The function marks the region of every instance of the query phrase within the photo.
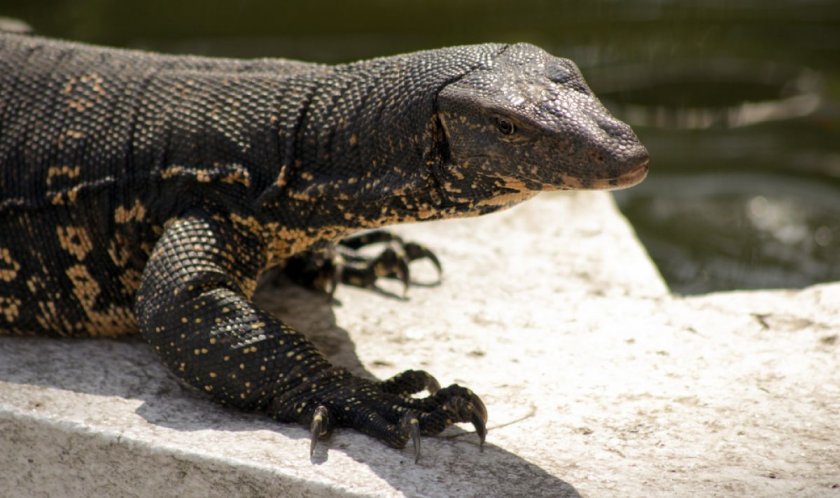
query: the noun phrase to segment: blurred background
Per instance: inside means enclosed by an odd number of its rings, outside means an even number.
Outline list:
[[[41,34],[102,44],[172,52],[244,57],[278,56],[325,62],[339,62],[454,44],[528,41],[577,62],[593,88],[613,113],[633,126],[651,153],[651,174],[642,185],[615,195],[672,289],[684,295],[731,289],[795,287],[840,279],[840,0],[579,0],[573,1],[505,0],[287,0],[151,0],[143,1],[85,0],[0,0],[0,15],[25,20]]]

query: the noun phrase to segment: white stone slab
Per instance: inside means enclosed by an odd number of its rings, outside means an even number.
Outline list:
[[[398,227],[401,234],[435,248],[447,270],[442,286],[411,288],[408,301],[399,300],[400,286],[386,281],[382,293],[342,287],[332,308],[322,296],[293,287],[260,295],[261,302],[312,337],[335,361],[360,373],[386,377],[407,368],[425,368],[442,381],[467,384],[484,398],[490,414],[488,442],[482,454],[469,427],[449,429],[441,438],[424,438],[424,456],[416,466],[409,450],[396,451],[352,431],[340,430],[309,459],[307,433],[303,428],[277,424],[263,416],[224,409],[175,381],[142,341],[64,340],[0,337],[0,496],[529,496],[840,496],[840,284],[831,284],[803,290],[726,293],[687,299],[672,297],[607,193],[568,193],[541,196],[515,209],[481,218]],[[414,266],[417,280],[433,281],[432,269],[423,263]]]

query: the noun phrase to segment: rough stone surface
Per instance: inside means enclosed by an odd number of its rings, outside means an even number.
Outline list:
[[[490,414],[488,445],[479,453],[476,434],[454,427],[438,438],[425,438],[421,463],[414,465],[409,451],[396,451],[352,431],[340,430],[309,459],[307,432],[301,428],[222,408],[176,381],[141,341],[65,340],[0,337],[0,496],[368,496],[716,496],[840,496],[840,283],[795,291],[734,292],[683,299],[670,294],[608,195],[601,193],[545,194],[515,209],[482,218],[399,227],[400,233],[435,248],[447,270],[442,286],[415,286],[403,302],[399,286],[387,281],[379,292],[341,287],[331,308],[323,296],[290,286],[262,293],[261,302],[306,332],[338,363],[380,378],[408,368],[427,368],[443,383],[461,382],[482,395]],[[420,284],[434,280],[433,271],[421,263],[414,271]]]

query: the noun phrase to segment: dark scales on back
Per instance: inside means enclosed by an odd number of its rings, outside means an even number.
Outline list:
[[[352,427],[397,448],[412,440],[419,454],[419,434],[436,434],[452,423],[471,422],[483,442],[487,412],[477,395],[458,384],[443,388],[427,372],[410,370],[382,382],[363,379],[329,363],[302,335],[253,304],[257,278],[269,267],[285,267],[298,280],[328,288],[340,281],[370,286],[379,276],[407,279],[410,260],[434,257],[425,247],[399,241],[377,258],[341,260],[331,248],[342,244],[345,253],[371,242],[390,239],[386,232],[353,233],[394,223],[483,214],[516,204],[544,190],[628,187],[644,179],[648,154],[628,126],[612,117],[591,92],[574,64],[528,44],[455,47],[333,66],[272,59],[247,61],[173,56],[100,48],[9,33],[0,35],[0,329],[4,333],[67,336],[111,336],[139,331],[180,378],[221,402],[311,427],[313,443],[336,427]],[[421,399],[410,396],[425,389],[431,394]]]

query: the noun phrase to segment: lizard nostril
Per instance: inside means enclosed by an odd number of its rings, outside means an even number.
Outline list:
[[[587,151],[588,157],[591,162],[595,164],[603,164],[604,160],[603,154],[599,150],[591,149]]]

